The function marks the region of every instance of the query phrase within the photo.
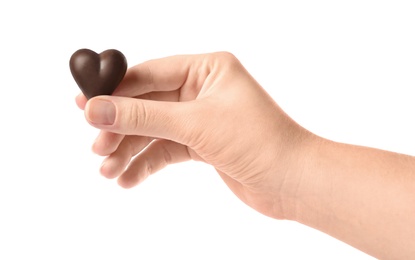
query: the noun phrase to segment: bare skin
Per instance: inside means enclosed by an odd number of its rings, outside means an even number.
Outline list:
[[[415,157],[369,148],[333,142],[311,133],[292,120],[274,101],[232,54],[223,52],[208,54],[169,57],[145,62],[129,69],[123,81],[112,96],[99,96],[88,101],[81,93],[76,99],[78,106],[84,110],[87,121],[93,126],[102,130],[92,147],[95,153],[106,156],[100,170],[106,178],[117,178],[120,186],[130,188],[145,180],[149,176],[170,164],[191,160],[203,161],[214,166],[221,177],[238,198],[257,211],[272,218],[294,220],[326,233],[380,259],[415,259]]]

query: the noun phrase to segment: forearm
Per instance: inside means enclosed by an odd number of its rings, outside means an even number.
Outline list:
[[[315,149],[311,149],[312,153],[307,160],[297,189],[295,210],[291,219],[295,220],[322,231],[376,257],[383,259],[411,259],[415,257],[415,158],[410,156],[364,147],[337,143],[317,138]]]

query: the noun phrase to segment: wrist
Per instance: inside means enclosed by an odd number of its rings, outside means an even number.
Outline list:
[[[287,169],[285,171],[285,176],[280,192],[281,200],[282,218],[295,221],[302,222],[302,221],[311,207],[319,208],[319,203],[320,191],[318,187],[321,180],[318,169],[318,157],[319,151],[329,141],[314,134],[302,128],[302,133],[296,144],[291,144],[292,148]]]

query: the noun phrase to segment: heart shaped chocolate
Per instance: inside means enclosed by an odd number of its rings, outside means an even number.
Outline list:
[[[81,90],[88,99],[100,95],[111,95],[123,78],[127,69],[127,62],[125,56],[120,51],[113,49],[107,50],[99,54],[98,54],[91,50],[87,49],[81,49],[72,54],[70,61],[70,69],[74,79]]]

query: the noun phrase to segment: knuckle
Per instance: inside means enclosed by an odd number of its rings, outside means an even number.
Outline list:
[[[122,118],[119,123],[119,128],[122,128],[124,130],[125,134],[135,134],[147,124],[148,118],[148,110],[146,106],[141,102],[136,102],[133,104],[129,104],[131,105],[126,104],[123,110],[121,111],[120,118]]]
[[[175,121],[170,115],[169,117],[169,112],[164,108],[161,109],[150,101],[142,100],[136,102],[130,107],[125,120],[127,120],[126,125],[128,125],[132,132],[131,134],[140,134],[152,132],[157,136],[164,131],[162,128],[172,125]]]
[[[137,131],[138,130],[144,126],[148,120],[148,112],[146,106],[144,106],[144,104],[140,102],[136,102],[136,103],[131,109],[129,119],[131,125],[133,129]]]
[[[205,62],[206,62],[208,67],[211,68],[211,72],[216,72],[220,74],[225,74],[229,72],[240,71],[243,67],[242,63],[241,63],[235,55],[230,52],[224,51],[220,51],[222,52],[215,52],[210,54],[206,57]]]
[[[240,63],[236,56],[230,52],[226,51],[220,51],[222,52],[217,52],[213,54],[214,58],[220,63],[222,64],[226,64],[229,66],[233,66],[238,65],[238,67]]]
[[[214,53],[218,56],[217,57],[224,59],[236,59],[235,55],[228,51],[222,51]]]

